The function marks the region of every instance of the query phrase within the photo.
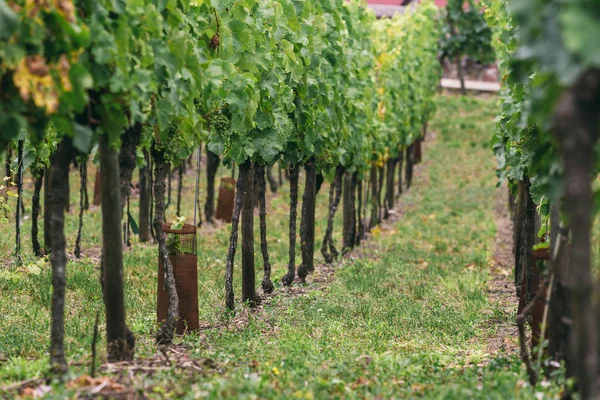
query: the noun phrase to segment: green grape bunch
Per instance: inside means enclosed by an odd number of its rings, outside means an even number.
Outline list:
[[[210,130],[222,136],[226,136],[227,132],[229,132],[230,128],[230,121],[228,117],[223,113],[219,112],[210,118]]]

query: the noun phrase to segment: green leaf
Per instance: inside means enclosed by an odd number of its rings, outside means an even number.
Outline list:
[[[73,139],[73,143],[74,147],[86,155],[90,151],[92,143],[93,132],[89,127],[75,123],[74,124],[73,132],[74,134]]]
[[[284,55],[283,62],[284,69],[292,75],[292,79],[296,80],[300,78],[302,74],[302,65],[294,52],[294,45],[290,42],[284,39],[281,42],[282,50]]]
[[[217,135],[213,135],[210,140],[208,144],[208,149],[213,153],[219,156],[223,154],[225,146],[221,137]]]
[[[4,49],[4,60],[8,66],[16,67],[19,62],[26,54],[24,48],[18,45],[7,44]]]
[[[181,230],[183,227],[185,223],[185,216],[179,216],[172,222],[171,227],[171,229],[177,230]]]
[[[232,20],[229,24],[234,40],[234,48],[236,52],[244,50],[254,54],[255,51],[256,43],[250,31],[247,27],[246,24],[241,21],[237,20]]]
[[[284,143],[279,139],[281,139],[277,133],[274,129],[268,129],[268,130],[257,133],[253,140],[253,147],[258,150],[258,154],[264,164],[269,164],[275,160],[278,155],[282,152]]]
[[[19,21],[17,13],[12,10],[8,5],[5,0],[0,0],[0,39],[7,39],[11,37],[17,30],[19,25]]]
[[[166,130],[170,126],[171,117],[173,113],[173,108],[171,105],[171,103],[163,99],[162,99],[157,102],[156,110],[157,114],[157,120],[159,129],[162,131]]]
[[[580,57],[585,64],[596,66],[600,66],[600,17],[592,11],[581,6],[567,6],[567,10],[561,14],[561,21],[564,27],[562,34],[566,47]]]
[[[248,136],[243,136],[236,140],[233,141],[229,153],[229,157],[234,161],[239,164],[241,164],[250,158],[254,155],[254,148]]]
[[[224,11],[228,8],[232,6],[234,2],[233,0],[210,0],[210,5],[214,8],[220,13]]]

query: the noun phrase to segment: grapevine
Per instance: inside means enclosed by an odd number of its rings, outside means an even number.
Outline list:
[[[576,389],[583,398],[597,398],[597,363],[595,318],[591,312],[596,294],[592,289],[590,234],[593,225],[592,212],[594,200],[591,178],[596,176],[597,108],[600,93],[597,52],[592,32],[600,23],[600,15],[596,7],[585,1],[562,2],[558,1],[521,3],[497,0],[490,3],[487,17],[493,27],[497,52],[501,58],[501,69],[504,85],[498,127],[492,142],[499,163],[498,174],[501,180],[507,180],[512,193],[510,201],[516,215],[516,284],[520,301],[517,322],[520,328],[521,356],[527,368],[531,384],[536,385],[541,375],[545,357],[556,362],[566,357],[571,364],[566,372],[576,380]],[[541,251],[550,254],[543,280],[532,273],[534,255]],[[534,243],[535,227],[526,221],[537,213],[546,226],[537,234],[543,243]],[[528,320],[532,331],[532,349],[527,349],[524,322]],[[531,313],[540,298],[546,301],[543,314]],[[573,320],[568,326],[562,323],[567,316]],[[563,353],[568,343],[576,343]],[[592,354],[591,359],[583,354]]]
[[[44,170],[44,196],[55,190],[65,191],[70,163],[77,154],[85,160],[95,146],[99,151],[103,232],[101,277],[106,313],[107,354],[109,360],[131,360],[136,342],[126,323],[120,222],[136,164],[149,165],[143,154],[152,154],[156,209],[154,228],[170,294],[168,322],[157,332],[158,343],[170,343],[177,314],[177,296],[168,254],[170,245],[161,228],[164,218],[164,182],[173,166],[180,166],[203,143],[227,165],[239,165],[238,195],[252,200],[255,179],[259,189],[261,244],[265,274],[262,287],[272,291],[266,234],[265,171],[277,161],[292,171],[291,204],[297,204],[299,169],[307,171],[302,205],[301,242],[303,257],[298,272],[303,278],[314,270],[314,212],[317,190],[324,178],[340,177],[344,171],[355,186],[360,188],[371,167],[397,157],[421,135],[423,126],[434,110],[432,99],[440,72],[435,62],[437,30],[434,3],[425,0],[413,13],[377,22],[374,13],[357,0],[294,1],[286,0],[125,2],[108,0],[88,1],[56,0],[44,2],[0,0],[0,146],[2,150],[23,131],[27,152],[33,156],[29,170],[39,179]],[[52,362],[55,372],[64,372],[67,368],[63,345],[66,262],[63,196],[49,196],[47,203],[54,230],[44,229],[56,283],[53,301]],[[243,254],[243,299],[257,305],[260,300],[254,289],[253,255]],[[250,201],[243,208],[240,196],[234,221],[242,221],[244,247],[253,248],[252,209]],[[285,281],[291,284],[294,277],[295,209],[290,218],[290,266]],[[231,279],[238,234],[236,225],[232,226],[226,276]],[[227,307],[234,308],[232,285],[228,280]],[[38,196],[42,184],[36,181]]]

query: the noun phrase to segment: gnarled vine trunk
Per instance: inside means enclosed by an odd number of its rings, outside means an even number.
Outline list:
[[[278,181],[280,188],[283,184],[283,173],[281,163],[278,163]]]
[[[149,242],[151,238],[150,227],[150,191],[151,191],[149,175],[151,171],[150,169],[149,156],[148,152],[144,151],[144,156],[146,163],[139,171],[139,236],[140,242]]]
[[[349,172],[345,172],[343,184],[343,254],[349,251],[354,247],[356,235],[356,217],[355,198],[356,180],[355,175]]]
[[[465,83],[464,72],[462,62],[462,56],[461,58],[460,56],[455,58],[455,62],[457,67],[457,71],[461,89],[460,90],[462,95],[466,95],[466,88]]]
[[[66,183],[67,187],[67,192],[65,206],[65,212],[69,213],[70,211],[70,183],[68,179]],[[70,169],[70,166],[69,167]]]
[[[64,216],[67,201],[69,167],[73,153],[73,147],[70,139],[64,138],[59,144],[51,159],[50,170],[46,177],[50,176],[49,189],[52,193],[46,206],[45,212],[48,216],[49,229],[47,234],[52,238],[50,251],[51,255],[50,259],[52,267],[52,285],[53,289],[51,310],[52,318],[50,357],[51,370],[56,373],[64,373],[68,368],[64,352],[64,319],[67,257],[66,252],[66,241],[64,231]]]
[[[16,174],[17,196],[17,202],[15,224],[16,233],[15,238],[15,251],[16,265],[21,267],[21,217],[23,205],[22,199],[23,173],[23,149],[24,141],[19,139],[17,152],[18,156],[18,162]]]
[[[101,204],[101,200],[100,181],[100,169],[98,166],[95,173],[94,190],[93,205],[98,206]]]
[[[290,196],[290,208],[289,231],[289,251],[288,272],[282,279],[282,281],[285,286],[289,286],[293,283],[295,276],[295,260],[296,238],[297,214],[298,189],[299,171],[298,166],[293,166],[289,168]]]
[[[7,178],[11,177],[11,167],[12,149],[9,143],[6,149],[5,169],[5,173],[4,177]],[[5,204],[8,200],[8,192],[9,191],[5,190],[3,196]],[[9,217],[7,210],[8,209],[4,209],[4,216],[7,220]]]
[[[398,199],[403,192],[403,178],[402,180],[403,174],[403,170],[404,154],[401,150],[397,159],[398,171],[398,191],[396,197]]]
[[[362,235],[364,239],[365,237],[369,227],[367,220],[367,216],[368,212],[367,212],[370,199],[369,197],[370,191],[370,183],[371,185],[370,179],[365,178],[364,199],[363,204],[362,221],[363,231]]]
[[[170,205],[171,203],[171,188],[172,174],[171,167],[170,163],[167,163],[167,193],[167,197],[163,212],[163,216],[164,218],[163,222],[166,222],[166,211]]]
[[[389,158],[387,162],[386,179],[386,184],[385,201],[386,205],[384,218],[386,219],[389,218],[389,212],[394,206],[395,198],[394,191],[395,187],[394,183],[396,162],[396,158]]]
[[[566,282],[571,305],[573,324],[570,346],[569,362],[577,380],[576,384],[583,399],[598,398],[598,337],[597,314],[594,310],[593,278],[591,264],[591,238],[593,203],[591,177],[595,167],[594,152],[598,137],[598,130],[600,98],[600,70],[588,70],[582,74],[572,87],[563,91],[556,106],[552,120],[553,130],[559,146],[564,167],[565,190],[564,195],[564,209],[569,221],[572,237],[570,256],[569,274]]]
[[[549,267],[550,270],[554,270],[554,281],[549,308],[548,324],[550,328],[548,338],[548,354],[550,359],[557,361],[566,360],[567,374],[573,375],[568,357],[569,339],[571,315],[569,298],[567,287],[567,280],[569,276],[569,229],[560,225],[560,202],[553,202],[550,207],[551,213],[550,222],[551,220],[550,235],[551,262],[555,264]],[[552,256],[557,249],[556,260]]]
[[[155,209],[154,184],[154,162],[150,150],[148,153],[149,166],[148,175],[149,181],[148,185],[150,189],[149,192],[150,199],[149,200],[150,205],[149,209],[150,217],[149,215],[150,227],[150,233],[152,238],[156,243],[156,233],[154,229],[154,223],[153,225]]]
[[[328,202],[329,206],[328,208],[329,212],[326,231],[322,243],[321,248],[321,252],[327,264],[331,264],[333,261],[333,256],[329,253],[328,248],[328,241],[330,230],[332,233],[333,227],[333,216],[335,196],[335,176],[334,181],[331,183],[329,191],[329,198]]]
[[[239,178],[236,185],[236,194],[233,212],[232,215],[232,224],[230,236],[230,241],[226,260],[225,275],[226,307],[230,310],[234,310],[235,304],[233,286],[233,268],[237,246],[239,221],[244,201],[244,194],[246,182]]]
[[[364,235],[365,230],[363,224],[363,220],[361,216],[362,205],[363,201],[363,194],[362,189],[363,187],[362,180],[358,178],[357,174],[355,172],[354,180],[355,182],[356,192],[358,196],[358,200],[356,210],[356,218],[357,228],[355,240],[355,246],[359,246]]]
[[[519,312],[532,299],[533,295],[530,284],[532,272],[531,270],[532,260],[531,256],[533,247],[535,244],[536,231],[535,227],[536,213],[536,206],[531,197],[529,192],[530,182],[526,176],[522,181],[519,181],[518,210],[517,222],[515,226],[515,284],[517,296],[520,301]]]
[[[200,185],[200,179],[201,157],[201,153],[202,145],[201,143],[197,150],[196,165],[195,190],[194,220],[197,227],[202,227],[202,222],[201,202],[199,193]]]
[[[378,182],[377,197],[378,221],[381,222],[382,218],[382,201],[383,187],[385,179],[385,170],[384,166],[380,166],[379,168],[378,166]]]
[[[336,169],[333,181],[330,186],[329,199],[329,210],[326,230],[321,248],[321,252],[327,264],[332,263],[338,256],[338,252],[333,241],[333,228],[335,215],[341,199],[342,189],[342,182],[345,168],[339,164]]]
[[[255,185],[258,189],[259,216],[260,218],[260,229],[261,251],[263,259],[263,264],[264,276],[262,282],[262,288],[265,293],[270,293],[274,290],[274,286],[271,280],[271,266],[269,258],[267,236],[266,211],[266,194],[265,167],[262,165],[255,165]]]
[[[122,237],[120,227],[121,216],[120,207],[120,185],[119,156],[117,150],[110,145],[108,135],[101,135],[99,139],[99,150],[102,220],[102,259],[101,263],[102,273],[101,280],[103,285],[103,289],[106,317],[107,352],[109,361],[115,361],[132,360],[134,352],[134,343],[133,336],[126,325],[125,314]]]
[[[242,302],[248,302],[251,307],[260,304],[260,299],[256,293],[255,282],[254,247],[254,190],[253,167],[251,161],[247,161],[239,166],[239,175],[238,179],[244,181],[243,205],[242,210],[242,226],[241,226],[242,240]]]
[[[52,200],[51,183],[51,168],[46,168],[44,174],[43,186],[44,202],[43,228],[44,232],[43,234],[44,240],[44,250],[45,254],[50,254],[52,245],[52,235],[50,225],[50,219],[51,215],[50,210],[50,204]]]
[[[43,175],[43,171],[41,171],[38,176],[35,177],[34,186],[34,190],[32,198],[32,224],[31,229],[32,245],[33,251],[36,257],[42,257],[44,253],[38,238],[38,221],[40,210],[40,192],[42,188],[44,178]]]
[[[120,212],[121,219],[128,216],[123,216],[124,207],[127,199],[130,195],[131,189],[132,175],[137,163],[136,150],[141,140],[142,124],[137,122],[130,128],[126,130],[124,134],[121,135],[121,146],[118,157],[119,171],[120,201]]]
[[[319,192],[322,185],[324,181],[324,176],[322,172],[320,172],[316,174],[315,194],[315,196],[318,195]]]
[[[85,209],[85,188],[87,184],[86,180],[85,169],[87,162],[81,162],[79,166],[80,170],[80,195],[79,210],[78,225],[78,229],[75,247],[74,251],[74,255],[78,258],[80,258],[81,252],[81,242],[83,223],[83,213]]]
[[[422,139],[420,138],[415,140],[415,154],[414,161],[415,159],[415,164],[419,164],[422,163]]]
[[[301,243],[302,264],[298,268],[297,274],[301,280],[305,280],[306,276],[314,271],[314,251],[315,217],[317,178],[314,159],[309,159],[305,165],[306,181],[302,204],[300,233]]]
[[[183,185],[183,181],[184,171],[185,167],[183,163],[178,167],[178,182],[177,197],[176,210],[176,214],[177,216],[181,216],[181,204]]]
[[[83,176],[81,180],[85,180],[85,184],[83,187],[83,206],[84,210],[89,210],[89,199],[87,183],[87,182],[88,161],[86,157],[85,163],[84,161],[81,166],[81,172]]]
[[[410,187],[412,182],[413,171],[414,159],[414,144],[412,144],[407,147],[405,161],[406,161],[405,174],[406,187],[407,191]]]
[[[219,160],[219,156],[210,151],[207,144],[206,146],[207,162],[206,172],[207,176],[207,194],[206,201],[204,209],[205,215],[205,219],[208,224],[214,224],[215,204],[215,177],[218,169],[220,158]]]
[[[380,221],[379,220],[380,211],[379,210],[377,201],[378,197],[378,180],[377,167],[374,165],[372,165],[370,171],[371,193],[371,218],[369,224],[369,229],[371,229],[378,225]]]
[[[166,237],[163,227],[165,204],[165,180],[170,173],[168,164],[162,151],[152,148],[152,154],[154,165],[154,195],[156,207],[154,216],[153,225],[158,245],[159,257],[163,264],[164,280],[163,280],[168,296],[167,318],[156,334],[156,340],[158,344],[171,344],[179,315],[179,302],[172,265],[170,260],[166,243]]]
[[[266,172],[267,180],[268,180],[271,192],[276,193],[278,188],[278,184],[273,175],[273,165],[268,165],[266,168]]]

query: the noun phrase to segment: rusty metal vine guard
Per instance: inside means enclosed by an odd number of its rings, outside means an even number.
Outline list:
[[[179,298],[179,318],[176,330],[177,334],[182,334],[188,331],[195,331],[199,329],[198,300],[197,257],[197,249],[196,226],[187,223],[180,229],[172,229],[169,224],[163,224],[163,229],[167,238],[169,257],[172,264],[177,293]],[[167,319],[168,299],[168,294],[164,287],[164,274],[162,261],[159,256],[157,303],[157,321],[160,323]]]
[[[222,177],[220,186],[218,198],[216,214],[216,218],[224,221],[230,223],[232,219],[234,205],[236,180],[232,178],[226,177]]]

